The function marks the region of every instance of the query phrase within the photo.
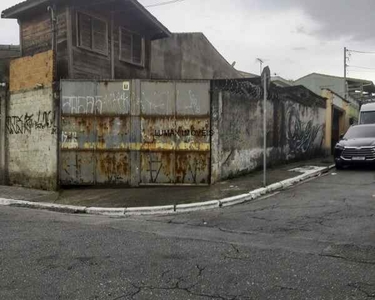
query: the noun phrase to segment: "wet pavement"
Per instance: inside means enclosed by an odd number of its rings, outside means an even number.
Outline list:
[[[256,299],[359,300],[375,298],[375,170],[357,169],[339,171],[333,170],[327,174],[277,193],[233,207],[165,216],[147,216],[112,218],[103,216],[75,215],[13,207],[0,207],[0,299],[43,299],[176,300],[207,300],[211,299],[228,300]]]
[[[178,186],[147,187],[133,188],[101,188],[83,187],[62,189],[59,193],[51,192],[43,192],[36,190],[18,188],[16,186],[12,195],[12,187],[0,187],[0,198],[6,198],[62,204],[82,206],[109,207],[138,207],[167,205],[200,202],[220,199],[237,195],[243,194],[263,186],[263,175],[262,171],[257,171],[245,176],[220,182],[211,186],[190,186],[186,187]],[[333,159],[328,157],[293,163],[272,168],[267,171],[267,184],[271,184],[283,180],[300,175],[300,173],[288,171],[294,168],[302,167],[311,165],[316,166],[328,166],[332,164]]]

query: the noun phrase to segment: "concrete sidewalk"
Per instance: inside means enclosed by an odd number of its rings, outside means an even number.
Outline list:
[[[214,185],[205,187],[175,187],[171,186],[159,187],[123,188],[92,188],[88,187],[70,188],[62,190],[58,192],[50,192],[18,187],[0,186],[0,198],[4,198],[22,200],[26,200],[34,202],[44,202],[68,205],[92,207],[143,207],[182,204],[200,202],[230,197],[243,194],[256,189],[262,187],[262,172],[258,171],[248,175],[218,183]],[[279,166],[268,170],[268,185],[290,178],[300,175],[300,173],[290,170],[295,168],[309,166],[327,166],[331,165],[333,161],[331,157],[323,158],[294,163]]]

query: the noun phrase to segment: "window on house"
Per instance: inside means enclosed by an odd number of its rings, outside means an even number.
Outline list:
[[[139,65],[144,65],[144,39],[139,35],[122,28],[120,28],[120,44],[119,42],[120,50],[120,60]]]
[[[77,26],[78,46],[87,49],[103,54],[107,55],[108,51],[107,25],[105,21],[89,15],[81,13],[77,13]]]

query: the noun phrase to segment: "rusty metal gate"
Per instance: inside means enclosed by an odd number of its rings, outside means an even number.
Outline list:
[[[187,184],[209,184],[210,162],[210,106],[209,81],[160,81],[133,80],[124,82],[114,81],[104,82],[82,81],[61,81],[61,106],[60,183],[64,185],[75,185],[118,184],[136,186],[142,185]]]

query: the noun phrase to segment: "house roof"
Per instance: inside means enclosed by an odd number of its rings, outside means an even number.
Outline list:
[[[369,93],[375,93],[375,87],[374,83],[370,80],[368,80],[353,78],[347,77],[346,82],[347,80],[348,85],[349,85],[355,88],[355,84],[363,84],[363,91]],[[315,73],[311,73],[296,80],[295,82],[297,82],[307,77],[311,76],[316,75],[324,77],[337,79],[344,80],[344,77],[328,75],[327,74]],[[355,94],[349,90],[349,94],[352,96]]]
[[[337,76],[324,74],[320,73],[313,72],[300,78],[294,81],[296,82],[310,76],[315,75],[326,77],[338,79],[344,79],[344,77]],[[372,81],[368,80],[353,78],[347,77],[347,81],[357,82],[364,83],[372,83]]]
[[[277,90],[279,94],[283,94],[287,96],[287,98],[291,99],[297,102],[299,102],[305,105],[316,105],[320,107],[325,108],[326,106],[326,98],[322,97],[323,96],[318,95],[302,85],[296,85],[294,86],[280,87],[276,87]]]
[[[2,10],[1,17],[4,18],[16,18],[19,13],[23,11],[25,11],[31,8],[36,7],[41,4],[49,2],[46,0],[26,0],[6,9],[3,12]]]
[[[284,86],[293,86],[293,81],[291,81],[281,77],[282,76],[271,76],[271,82],[275,82],[273,83],[277,84],[277,82],[281,82]]]
[[[242,76],[245,78],[255,78],[260,77],[259,75],[243,71],[237,70],[241,75]]]
[[[15,5],[9,8],[2,11],[1,16],[3,18],[16,19],[25,13],[41,5],[45,5],[50,3],[50,0],[26,0]],[[172,34],[168,29],[141,4],[136,0],[122,0],[123,3],[131,3],[155,26],[163,33],[160,37],[168,37]],[[66,2],[66,0],[56,0],[56,2]],[[109,2],[117,0],[106,0]],[[96,4],[103,4],[103,1]],[[95,2],[92,3],[95,5]]]

